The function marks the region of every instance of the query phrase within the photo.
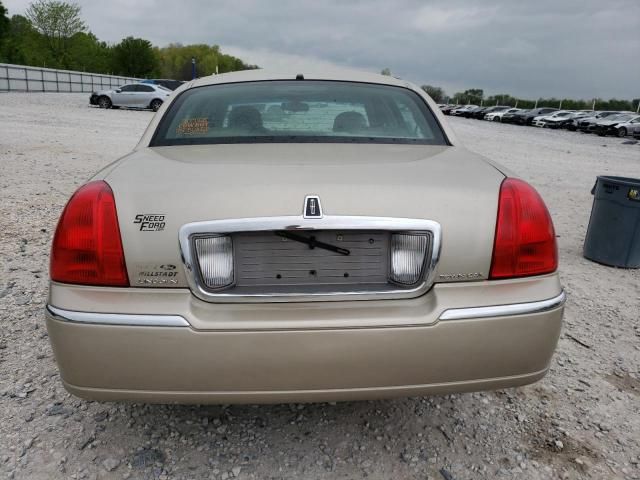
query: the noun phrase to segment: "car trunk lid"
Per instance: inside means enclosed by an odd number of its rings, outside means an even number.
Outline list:
[[[178,245],[178,232],[181,226],[193,222],[227,219],[284,216],[302,216],[304,198],[308,195],[318,195],[325,215],[341,215],[424,219],[438,222],[442,228],[442,247],[435,281],[454,281],[487,279],[490,267],[499,189],[504,175],[484,159],[459,147],[373,144],[300,144],[243,144],[142,148],[127,157],[107,173],[105,179],[111,186],[115,195],[128,272],[132,286],[188,287]]]

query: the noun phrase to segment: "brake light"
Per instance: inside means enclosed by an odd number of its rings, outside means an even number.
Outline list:
[[[109,185],[103,181],[93,181],[79,188],[73,195],[65,207],[57,226],[52,245],[50,269],[51,280],[59,282],[86,285],[113,286],[129,286],[128,278],[117,217],[114,195]]]
[[[542,199],[535,189],[525,182],[514,178],[506,178],[501,185],[492,263],[490,274],[490,279],[501,279],[537,275],[550,273],[556,270],[558,265],[557,248],[553,224],[549,213]]]

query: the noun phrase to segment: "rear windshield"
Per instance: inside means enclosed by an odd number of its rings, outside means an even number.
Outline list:
[[[315,142],[366,143],[404,143],[438,145],[447,145],[441,128],[424,100],[413,91],[401,87],[349,82],[298,80],[294,81],[268,81],[213,85],[194,88],[184,92],[173,102],[161,121],[151,142],[151,146],[233,143],[264,143],[271,142],[286,143]]]

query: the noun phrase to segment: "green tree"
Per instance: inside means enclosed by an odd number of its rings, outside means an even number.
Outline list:
[[[490,96],[486,98],[484,104],[488,106],[498,105],[507,106],[514,106],[518,100],[514,97],[509,94],[498,94],[496,95]]]
[[[475,89],[468,89],[463,92],[459,92],[454,95],[454,97],[459,104],[475,104],[480,105],[483,99],[484,95],[483,89],[473,88]]]
[[[6,44],[9,38],[8,33],[9,32],[10,20],[7,15],[7,10],[4,6],[0,0],[0,62],[8,62],[6,51]]]
[[[69,54],[70,62],[69,69],[98,73],[109,73],[112,69],[112,61],[113,49],[105,42],[99,41],[95,35],[90,32],[86,33],[82,32],[75,35],[71,38],[69,49]]]
[[[113,47],[113,69],[116,74],[138,77],[145,77],[154,76],[158,73],[159,67],[159,61],[151,43],[147,40],[140,38],[136,38],[129,36]]]
[[[37,0],[31,4],[25,13],[26,17],[37,31],[46,39],[52,55],[51,62],[56,66],[68,68],[70,64],[68,52],[70,39],[75,35],[85,31],[86,27],[80,16],[81,6],[58,0]]]
[[[0,45],[8,36],[10,21],[7,10],[4,6],[0,0]]]
[[[17,64],[45,66],[53,66],[50,53],[44,37],[35,30],[28,19],[20,15],[15,15],[11,17],[9,24],[8,34],[4,41],[3,56],[7,62]]]
[[[446,96],[444,91],[441,87],[437,87],[429,85],[422,85],[421,88],[437,103],[442,103]]]
[[[175,43],[162,48],[156,48],[155,50],[160,63],[160,76],[164,78],[172,78],[182,80],[190,80],[192,76],[192,68],[191,59],[196,58],[197,76],[204,76],[219,73],[256,68],[255,66],[246,64],[241,60],[233,56],[222,53],[217,45],[196,44],[186,45]]]
[[[387,76],[391,76],[392,74],[390,68],[386,67],[382,69],[380,73],[383,75]]]

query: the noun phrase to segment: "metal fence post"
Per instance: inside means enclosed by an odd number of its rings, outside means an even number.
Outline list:
[[[29,82],[28,77],[27,70],[26,68],[22,69],[24,70],[25,81],[26,87],[26,91],[29,92]]]

